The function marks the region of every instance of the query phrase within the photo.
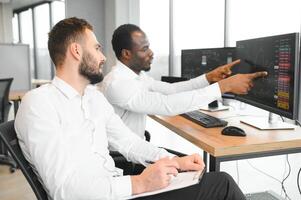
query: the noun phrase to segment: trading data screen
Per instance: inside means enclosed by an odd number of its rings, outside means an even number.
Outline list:
[[[208,72],[214,69],[219,66],[229,63],[235,60],[236,59],[235,54],[235,48],[229,47],[227,48],[221,48],[199,49],[192,49],[182,50],[181,59],[181,76],[188,79],[194,78],[198,76]]]
[[[296,114],[297,104],[296,98],[298,94],[298,88],[296,88],[298,83],[298,59],[298,33],[288,34],[268,37],[246,40],[236,42],[237,57],[242,60],[238,67],[235,68],[235,73],[251,73],[261,71],[268,71],[268,76],[254,80],[254,86],[247,95],[240,95],[236,98],[240,100],[267,110],[290,118],[294,118]]]

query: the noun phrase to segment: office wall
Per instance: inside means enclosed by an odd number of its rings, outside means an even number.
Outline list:
[[[94,27],[94,31],[97,38],[99,42],[103,45],[104,53],[107,59],[104,69],[105,75],[110,69],[110,67],[116,64],[116,59],[113,51],[111,45],[111,38],[114,30],[120,25],[126,23],[130,23],[139,24],[139,0],[88,0],[90,1],[82,0],[66,0],[66,17],[70,17],[74,16],[84,18],[88,20]]]
[[[104,72],[105,74],[110,71],[111,66],[115,65],[117,60],[114,53],[111,45],[111,41],[112,35],[115,29],[120,25],[127,23],[132,23],[138,25],[139,25],[140,18],[139,13],[139,4],[140,6],[139,0],[105,0],[105,32],[106,40],[104,44],[105,46],[104,45],[105,54],[107,58],[106,66]]]
[[[105,39],[105,33],[104,29],[105,19],[105,13],[104,0],[87,0],[89,1],[81,0],[66,0],[65,3],[66,13],[66,17],[72,17],[74,16],[79,18],[83,18],[87,20],[93,25],[95,34],[98,39],[100,43],[103,43]]]
[[[11,43],[13,42],[12,25],[12,21],[11,19],[13,18],[12,9],[11,3],[0,3],[0,43]]]

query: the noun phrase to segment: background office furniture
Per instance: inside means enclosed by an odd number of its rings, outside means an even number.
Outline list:
[[[0,123],[6,122],[8,119],[9,109],[10,111],[11,104],[9,101],[9,95],[10,89],[13,79],[14,78],[6,78],[4,79],[0,79]],[[11,166],[10,170],[11,170],[12,173],[16,168],[17,166],[15,162],[10,156],[7,151],[7,150],[1,141],[0,142],[0,164],[3,164]]]
[[[220,171],[220,162],[227,161],[245,159],[277,155],[281,155],[301,152],[301,128],[297,127],[293,130],[274,130],[262,131],[240,122],[241,116],[234,117],[235,113],[228,111],[221,111],[223,112],[207,113],[219,118],[227,118],[229,125],[236,126],[244,129],[247,135],[246,137],[238,137],[221,135],[222,128],[205,128],[181,116],[168,117],[164,116],[151,116],[153,119],[204,150],[204,161],[206,164],[207,158],[206,159],[207,152],[210,156],[209,169],[211,171]]]
[[[135,164],[131,162],[127,161],[125,157],[117,151],[110,151],[110,155],[113,159],[115,163],[115,166],[123,170],[124,175],[131,175],[140,174],[144,168],[144,166],[138,166],[138,164]],[[149,142],[150,140],[150,133],[147,131],[145,131],[145,140]]]
[[[0,53],[1,51],[0,58],[0,70],[1,68],[0,78],[12,77],[14,78],[14,82],[12,84],[11,89],[14,90],[27,90],[31,89],[31,70],[30,68],[29,45],[21,44],[0,44]]]
[[[11,105],[9,102],[9,95],[10,89],[13,79],[14,78],[6,78],[4,79],[0,79],[0,123],[7,121],[8,117],[9,110],[11,106]]]
[[[32,83],[33,88],[36,88],[41,86],[42,85],[46,84],[51,83],[51,80],[43,79],[32,79],[31,83]]]
[[[21,101],[21,100],[23,97],[28,91],[29,90],[22,90],[18,91],[10,91],[9,94],[9,100],[13,102],[14,110],[14,114],[16,117],[17,110],[18,112],[19,105]]]
[[[113,159],[115,163],[115,166],[123,170],[124,175],[136,175],[141,173],[145,168],[143,165],[139,164],[135,164],[131,162],[127,161],[125,157],[117,151],[110,151],[110,155]],[[180,157],[187,155],[173,150],[164,148],[166,150],[170,153],[171,153]],[[150,134],[146,129],[145,131],[145,137],[146,141],[150,142]]]
[[[24,156],[19,145],[16,133],[14,127],[14,121],[11,121],[3,123],[0,126],[0,139],[4,144],[13,158],[17,163],[27,180],[35,194],[38,200],[44,200],[51,199],[43,188],[41,181],[34,172],[33,169],[27,161]]]
[[[161,76],[161,81],[171,83],[180,82],[181,81],[185,81],[189,79],[182,77],[168,76]]]

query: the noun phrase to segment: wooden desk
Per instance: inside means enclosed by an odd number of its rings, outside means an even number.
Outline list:
[[[9,96],[9,100],[12,101],[13,101],[14,107],[14,115],[16,116],[17,111],[22,98],[22,97],[26,94],[27,90],[25,91],[26,90],[23,90],[19,91],[10,91]]]
[[[180,116],[169,117],[157,116],[149,116],[153,119],[204,150],[204,160],[206,165],[207,157],[207,153],[210,153],[209,171],[220,171],[220,162],[227,161],[252,158],[276,155],[295,153],[301,153],[301,129],[299,126],[294,130],[284,130],[262,131],[239,122],[240,117],[231,117],[231,112],[229,111],[222,112],[214,113],[215,117],[223,118],[230,117],[225,120],[229,122],[229,125],[237,126],[245,130],[247,136],[243,137],[227,136],[221,135],[222,128],[205,128],[196,124],[191,121]]]
[[[44,84],[52,83],[51,82],[51,80],[41,79],[32,79],[32,81],[31,81],[33,86],[35,87],[33,88],[39,87]]]

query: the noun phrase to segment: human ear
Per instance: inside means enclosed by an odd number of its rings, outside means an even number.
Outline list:
[[[131,59],[132,53],[131,55],[131,51],[126,49],[122,49],[121,53],[121,57],[127,60]]]
[[[70,44],[69,49],[72,55],[75,59],[80,60],[82,55],[82,50],[81,46],[77,43],[71,43],[71,46]]]

